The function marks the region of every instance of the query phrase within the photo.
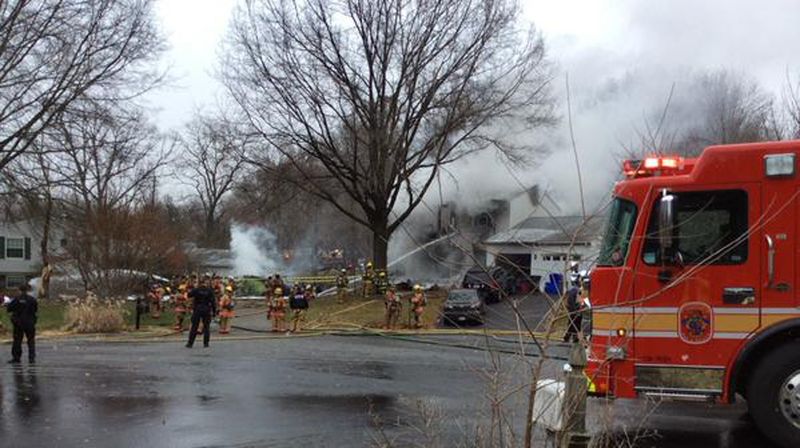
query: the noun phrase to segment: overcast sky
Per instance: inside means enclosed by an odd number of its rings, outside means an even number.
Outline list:
[[[747,73],[779,97],[788,73],[800,77],[800,1],[794,0],[668,0],[521,0],[528,20],[533,21],[545,38],[551,60],[555,65],[555,84],[563,124],[547,135],[537,137],[551,149],[551,155],[536,168],[520,170],[517,174],[526,186],[539,181],[564,198],[566,212],[577,211],[574,164],[569,149],[566,122],[566,104],[563,96],[564,74],[569,73],[573,107],[573,122],[590,203],[602,202],[618,169],[616,159],[622,143],[631,142],[633,127],[641,125],[643,118],[663,106],[672,83],[680,93],[692,75],[706,70],[725,69]],[[152,105],[158,108],[158,124],[164,130],[180,127],[196,108],[211,108],[221,90],[213,74],[219,63],[219,42],[223,38],[235,0],[159,0],[158,14],[171,47],[165,58],[174,81],[151,98]],[[487,198],[519,186],[510,186],[507,170],[495,162],[491,153],[453,168],[459,178],[481,177],[484,182],[460,182],[457,190],[446,191],[447,195]]]

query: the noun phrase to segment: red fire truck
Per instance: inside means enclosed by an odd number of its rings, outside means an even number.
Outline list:
[[[646,396],[731,403],[739,396],[746,400],[751,415],[762,432],[781,446],[800,447],[800,237],[800,176],[796,170],[800,141],[790,141],[707,147],[698,158],[654,157],[624,163],[625,179],[617,183],[599,259],[591,277],[592,325],[588,372],[592,395],[629,398]]]

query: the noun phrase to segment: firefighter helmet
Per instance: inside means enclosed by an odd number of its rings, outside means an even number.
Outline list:
[[[233,288],[230,286],[226,286],[225,291],[228,292],[233,292]]]
[[[372,268],[373,267],[373,263],[370,261],[366,263],[366,267],[368,268]]]
[[[381,271],[380,273],[379,271],[379,276],[381,277],[385,277],[386,275],[387,274],[383,271]]]

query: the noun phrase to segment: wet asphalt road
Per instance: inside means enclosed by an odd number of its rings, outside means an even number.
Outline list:
[[[221,446],[368,446],[376,433],[369,410],[389,423],[413,417],[418,399],[429,400],[449,416],[476,416],[484,388],[478,370],[488,363],[484,352],[465,349],[436,349],[427,344],[356,337],[297,337],[283,340],[212,341],[212,348],[185,349],[177,342],[171,343],[103,344],[97,343],[42,343],[38,365],[2,366],[0,381],[0,445],[16,447],[61,446],[168,446],[172,447]],[[397,438],[404,433],[388,424],[387,431]],[[516,368],[508,362],[509,374]]]
[[[179,342],[122,344],[82,342],[41,342],[40,364],[0,367],[0,446],[19,447],[59,446],[168,447],[241,446],[371,446],[381,429],[401,446],[414,433],[407,425],[418,424],[420,401],[442,412],[447,440],[459,441],[470,437],[470,428],[485,421],[486,374],[492,364],[486,352],[458,347],[486,344],[482,337],[425,337],[423,343],[376,337],[338,337],[328,336],[234,341],[212,340],[212,347],[187,350]],[[650,437],[639,440],[637,447],[715,447],[728,448],[768,446],[744,415],[743,408],[712,408],[705,405],[661,404],[643,425]],[[617,416],[615,433],[620,436],[638,427],[648,408],[641,401],[619,401],[609,408],[597,400],[590,403],[591,414]],[[503,385],[510,389],[520,384],[527,368],[516,356],[495,357],[503,373]],[[545,376],[557,376],[561,362],[547,362]],[[518,410],[516,421],[521,425],[522,405],[511,401],[511,407]],[[557,347],[552,354],[563,357],[565,350]],[[385,423],[376,426],[375,415]]]

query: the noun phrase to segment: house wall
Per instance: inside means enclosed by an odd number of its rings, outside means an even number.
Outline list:
[[[586,246],[557,245],[536,247],[517,244],[485,244],[486,256],[486,266],[494,265],[499,254],[531,254],[531,264],[529,274],[533,277],[545,276],[550,273],[563,273],[569,262],[568,258],[578,259],[583,270],[594,260],[598,250],[598,244],[594,242],[590,245]]]
[[[41,262],[39,251],[41,239],[33,229],[32,224],[25,222],[7,223],[0,223],[0,288],[12,287],[17,286],[21,278],[29,279],[40,274]],[[16,241],[22,241],[22,257],[16,257],[14,246]]]

